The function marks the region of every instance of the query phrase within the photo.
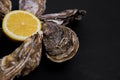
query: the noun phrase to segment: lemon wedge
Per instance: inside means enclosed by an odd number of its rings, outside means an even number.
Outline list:
[[[6,14],[3,20],[2,27],[4,33],[10,38],[14,40],[21,41],[23,41],[30,36],[34,34],[40,30],[41,30],[41,21],[34,15],[26,11],[17,10],[15,11],[11,11],[10,13]]]

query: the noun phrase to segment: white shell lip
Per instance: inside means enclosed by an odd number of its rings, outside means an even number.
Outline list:
[[[12,2],[9,0],[8,0],[9,4],[10,4],[9,9],[12,10]]]

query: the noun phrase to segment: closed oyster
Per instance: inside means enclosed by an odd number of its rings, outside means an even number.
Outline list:
[[[19,8],[20,10],[24,10],[32,13],[37,16],[39,16],[44,13],[44,12],[46,8],[46,0],[20,0],[19,3]]]
[[[61,25],[62,23],[62,25],[66,25],[75,20],[81,20],[82,18],[86,13],[86,11],[85,10],[71,9],[67,9],[69,10],[65,10],[58,13],[54,13],[50,14],[41,15],[39,18],[44,21],[51,21]]]
[[[22,75],[26,75],[28,74],[36,68],[39,64],[41,58],[42,44],[43,33],[41,31],[36,34],[27,39],[14,51],[10,54],[4,57],[0,60],[0,80],[14,80],[12,79],[16,77],[15,76],[22,74]]]
[[[11,9],[12,5],[11,6],[11,1],[9,0],[0,0],[0,18],[2,19],[6,13],[7,14]]]
[[[52,61],[55,62],[59,63],[62,62],[66,61],[70,59],[76,54],[79,47],[79,41],[77,36],[75,32],[69,28],[62,25],[59,25],[55,23],[51,22],[47,22],[44,24],[46,24],[44,28],[43,26],[43,35],[44,33],[43,41],[45,48],[47,57]]]

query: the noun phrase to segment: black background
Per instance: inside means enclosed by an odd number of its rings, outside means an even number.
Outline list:
[[[80,42],[80,47],[75,57],[69,61],[62,63],[58,64],[52,62],[47,59],[44,53],[43,54],[41,62],[38,68],[37,68],[27,76],[23,77],[16,78],[15,80],[120,80],[120,35],[120,7],[119,0],[47,0],[47,8],[45,13],[50,13],[59,12],[66,9],[74,8],[83,9],[87,11],[87,15],[84,17],[82,21],[79,21],[79,23],[75,23],[72,27],[72,28],[77,34],[79,38]],[[8,54],[10,52],[15,49],[12,47],[13,42],[7,40],[7,43],[4,38],[1,38],[1,40],[0,44],[2,44],[0,48],[0,55],[1,57],[5,55],[4,53]],[[16,0],[12,0],[13,2],[13,9],[17,9],[18,7],[18,1]]]

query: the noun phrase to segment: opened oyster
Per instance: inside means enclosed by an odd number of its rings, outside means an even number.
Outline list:
[[[54,22],[58,24],[66,25],[75,20],[81,20],[82,18],[86,13],[86,11],[85,10],[71,9],[67,9],[69,10],[65,10],[58,13],[55,13],[42,15],[38,18],[40,18],[40,20],[46,21],[50,21]]]
[[[2,57],[4,58],[0,60],[0,80],[14,80],[12,79],[16,77],[15,76],[22,74],[22,75],[26,75],[36,68],[39,64],[41,58],[42,44],[43,33],[41,31],[36,34],[27,39],[23,42],[23,44],[10,54],[4,57]]]
[[[19,8],[20,10],[24,10],[32,13],[37,16],[39,16],[44,13],[45,9],[46,9],[46,5],[44,4],[46,4],[46,0],[20,0],[19,3]]]
[[[45,46],[47,57],[51,60],[55,62],[63,62],[72,58],[76,53],[79,47],[79,41],[77,36],[74,31],[73,31],[69,28],[62,25],[59,25],[55,23],[51,22],[46,22],[46,27],[43,28],[44,38],[43,36],[43,41]]]
[[[45,46],[47,58],[48,57],[51,61],[59,63],[62,62],[66,61],[72,58],[76,54],[79,47],[79,41],[77,36],[75,32],[69,28],[64,26],[75,20],[81,20],[82,18],[86,13],[87,12],[83,10],[73,9],[68,9],[70,10],[65,10],[59,13],[55,13],[51,14],[41,15],[39,18],[44,21],[45,25],[45,27],[43,27],[43,31],[44,35],[43,40]]]
[[[0,18],[1,20],[4,16],[6,14],[10,11],[12,7],[11,2],[10,0],[0,0]]]

